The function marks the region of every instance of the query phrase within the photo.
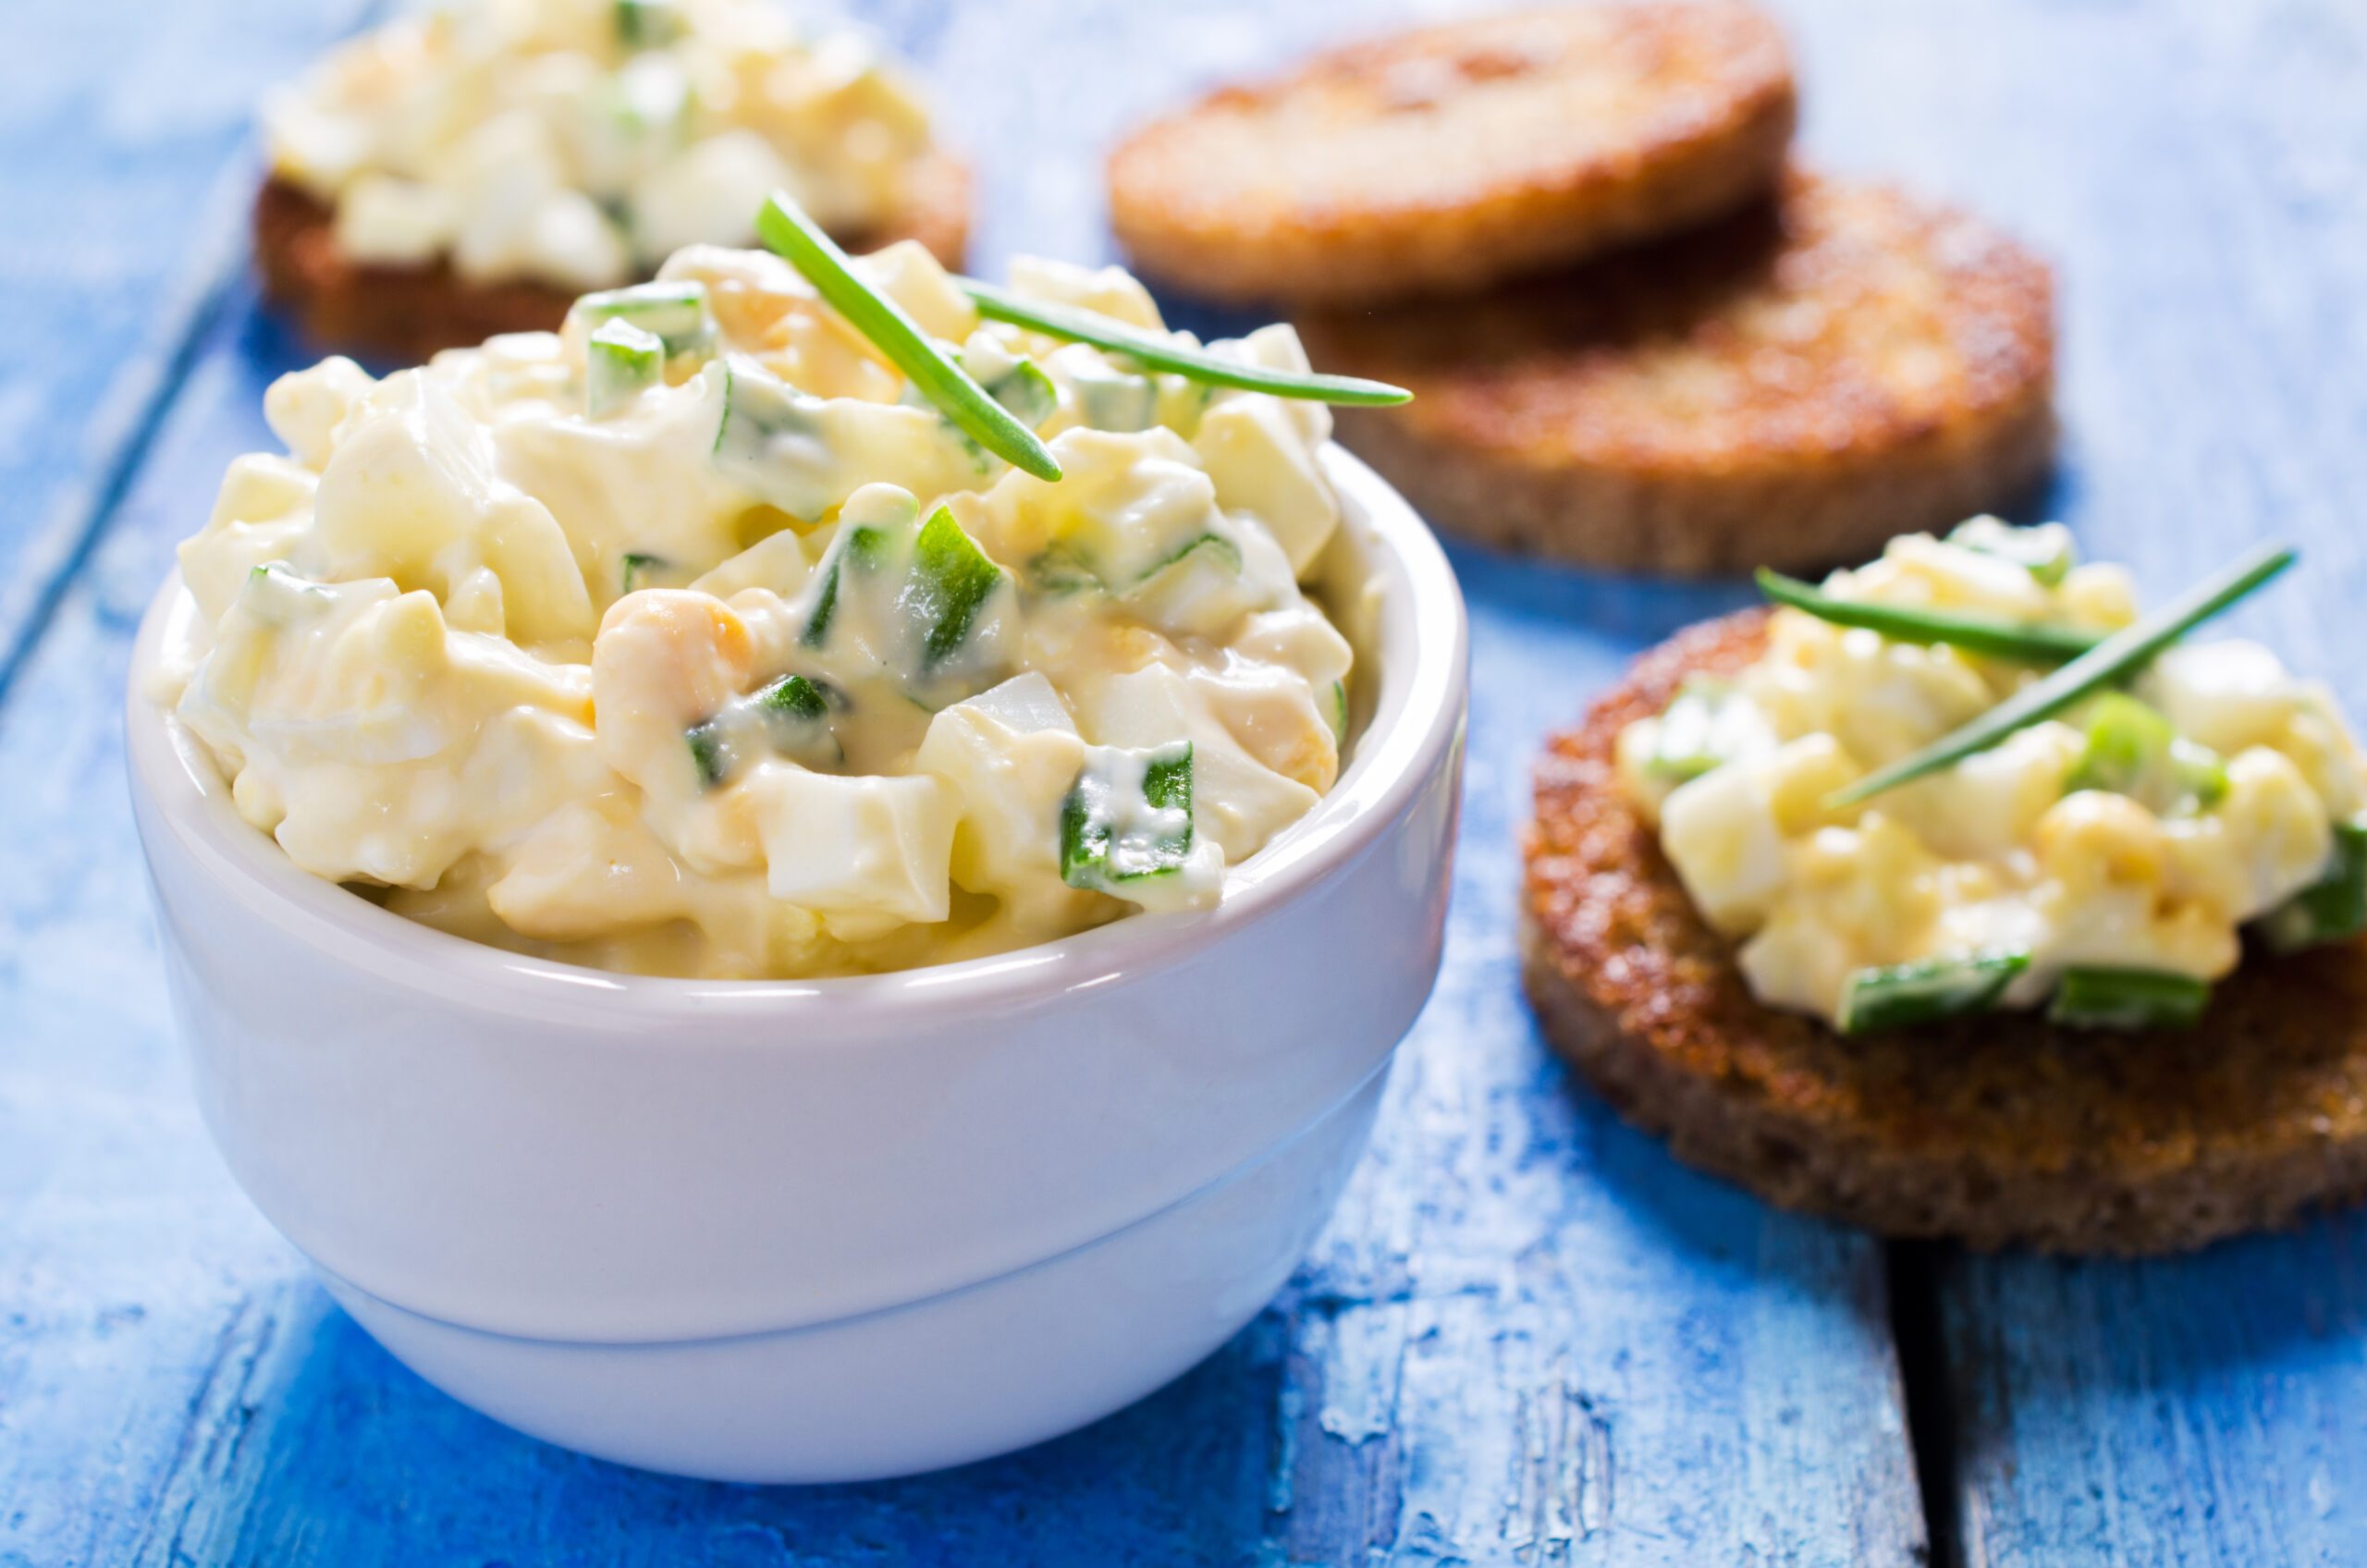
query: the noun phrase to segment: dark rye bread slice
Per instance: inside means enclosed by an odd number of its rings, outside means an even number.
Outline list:
[[[1845,1039],[1815,1019],[1764,1008],[1750,997],[1727,941],[1706,926],[1614,778],[1613,741],[1627,722],[1660,711],[1686,673],[1735,671],[1764,645],[1765,612],[1749,612],[1696,628],[1643,657],[1576,729],[1551,740],[1538,766],[1521,909],[1527,990],[1548,1038],[1630,1121],[1667,1137],[1679,1158],[1735,1181],[1779,1206],[1833,1215],[1892,1236],[1957,1237],[1974,1245],[2128,1254],[2166,1252],[2290,1221],[2310,1207],[2367,1194],[2367,942],[2281,958],[2250,952],[2195,1030],[2134,1034],[2062,1030],[2030,1013],[2003,1013],[1928,1029]]]
[[[1864,558],[1896,533],[1941,528],[2014,500],[2046,472],[2054,447],[2052,278],[2042,261],[1981,220],[1890,190],[1794,173],[1781,196],[1690,235],[1466,300],[1429,302],[1383,312],[1301,314],[1297,324],[1317,363],[1411,387],[1416,401],[1378,420],[1368,410],[1341,410],[1340,435],[1441,526],[1482,542],[1616,570],[1720,574],[1761,565],[1797,570]]]
[[[1696,224],[1766,192],[1779,177],[1797,116],[1794,78],[1783,35],[1764,11],[1737,0],[1648,0],[1533,9],[1462,20],[1324,52],[1278,81],[1226,89],[1134,133],[1111,154],[1108,175],[1112,226],[1137,266],[1208,299],[1338,304],[1480,287]]]
[[[477,282],[463,278],[445,261],[411,267],[355,263],[337,249],[331,208],[291,183],[272,177],[259,190],[253,219],[255,252],[268,300],[289,314],[314,347],[415,364],[446,349],[474,346],[499,333],[558,329],[577,295],[554,287],[528,281]],[[837,236],[848,249],[863,252],[907,238],[917,239],[949,267],[960,267],[966,244],[970,192],[967,168],[956,159],[938,153],[917,170],[906,209],[878,229]]]

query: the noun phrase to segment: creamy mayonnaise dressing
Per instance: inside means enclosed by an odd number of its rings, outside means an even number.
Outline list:
[[[982,321],[926,251],[908,242],[856,264],[1047,439],[1066,477],[1049,484],[994,459],[940,416],[788,266],[769,254],[696,247],[672,258],[655,285],[581,301],[563,333],[508,336],[378,381],[339,358],[275,383],[264,411],[288,452],[237,459],[205,528],[179,554],[203,632],[179,660],[178,715],[222,764],[238,810],[308,872],[368,889],[397,912],[482,940],[608,967],[696,975],[799,976],[886,969],[997,951],[1085,928],[1130,911],[1209,905],[1225,873],[1307,811],[1334,780],[1345,719],[1350,646],[1299,585],[1339,525],[1339,504],[1317,459],[1330,423],[1323,407],[1147,374],[1097,350]],[[1130,276],[1022,260],[1014,289],[1158,330],[1157,308]],[[1249,363],[1304,370],[1296,336],[1277,325],[1219,349]]]
[[[930,141],[927,116],[910,87],[857,35],[803,31],[770,0],[454,0],[348,43],[266,102],[263,119],[273,172],[333,206],[338,248],[357,261],[400,266],[448,260],[470,279],[529,278],[572,289],[598,288],[645,274],[683,245],[751,241],[753,216],[771,190],[784,188],[834,233],[860,232],[897,213]]]
[[[2238,964],[2243,928],[2322,880],[2337,863],[2336,834],[2367,811],[2367,764],[2325,687],[2291,678],[2269,650],[2242,641],[2176,644],[2124,693],[2097,699],[1938,773],[1837,811],[1823,803],[1835,791],[1956,729],[2038,676],[2031,667],[1890,640],[1785,607],[1773,613],[1766,654],[1732,681],[1696,684],[1660,717],[1631,724],[1618,740],[1619,772],[1705,919],[1740,942],[1739,963],[1756,996],[1772,1005],[1837,1018],[1852,974],[1925,960],[2027,953],[2001,1004],[2035,1006],[2071,967],[2139,970],[2214,980]],[[2070,565],[2070,536],[2057,526],[2010,533],[1984,519],[1944,542],[1922,534],[1895,539],[1878,562],[1829,578],[1824,591],[1841,598],[2104,633],[2130,623],[2137,612],[2129,578],[2115,565]],[[2096,755],[2132,736],[2150,739],[2152,756]]]

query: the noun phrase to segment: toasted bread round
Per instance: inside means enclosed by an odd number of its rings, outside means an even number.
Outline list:
[[[1112,226],[1137,264],[1208,299],[1340,303],[1470,288],[1564,263],[1702,220],[1768,190],[1778,177],[1796,118],[1795,85],[1783,37],[1764,13],[1737,0],[1651,0],[1523,11],[1418,31],[1319,55],[1291,77],[1261,86],[1229,89],[1137,131],[1113,153],[1108,170]]]
[[[2078,1252],[2149,1253],[2194,1247],[2224,1236],[2287,1223],[2311,1206],[2367,1194],[2367,941],[2285,957],[2249,953],[2195,1030],[2123,1033],[2063,1030],[2033,1013],[2005,1012],[1926,1029],[1845,1038],[1814,1018],[1767,1009],[1750,996],[1728,942],[1706,926],[1613,776],[1613,741],[1626,723],[1661,710],[1687,673],[1738,670],[1763,646],[1765,612],[1748,612],[1696,629],[1647,655],[1576,729],[1552,739],[1538,767],[1521,907],[1527,989],[1548,1038],[1627,1118],[1668,1138],[1679,1158],[1730,1178],[1780,1206],[1831,1214],[1884,1233]]]
[[[473,346],[497,334],[558,328],[577,295],[558,288],[531,281],[479,282],[461,277],[447,261],[411,267],[356,263],[337,250],[332,208],[294,185],[274,177],[262,185],[254,211],[254,249],[267,300],[291,315],[308,338],[321,349],[362,353],[406,363],[423,361],[443,349]],[[838,237],[850,250],[867,251],[906,238],[918,239],[949,267],[959,267],[966,244],[970,183],[965,165],[938,153],[916,169],[905,208],[890,224]]]
[[[2011,501],[2044,474],[2054,445],[2051,275],[2044,263],[1981,221],[1885,190],[1795,174],[1781,196],[1693,234],[1467,301],[1426,303],[1382,313],[1303,315],[1298,324],[1317,363],[1405,385],[1417,397],[1405,409],[1341,411],[1341,435],[1441,525],[1485,542],[1611,569],[1711,574],[1764,565],[1801,569],[1867,557],[1895,533],[1942,527]]]

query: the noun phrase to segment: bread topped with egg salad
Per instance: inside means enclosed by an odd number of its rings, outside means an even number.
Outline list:
[[[1201,909],[1221,897],[1226,873],[1299,819],[1334,782],[1348,729],[1352,648],[1303,586],[1341,521],[1319,457],[1331,398],[1393,398],[1394,390],[1311,375],[1287,325],[1206,347],[1164,330],[1150,297],[1125,273],[1022,261],[1008,289],[952,277],[916,242],[852,261],[784,194],[758,225],[779,253],[691,247],[650,283],[579,299],[562,332],[512,335],[378,380],[338,358],[276,383],[265,410],[288,451],[234,462],[207,526],[179,551],[203,633],[178,659],[178,717],[222,766],[239,813],[310,873],[353,886],[399,913],[488,943],[602,967],[693,976],[804,977],[886,970],[991,953],[1081,931],[1133,912]]]
[[[933,139],[927,109],[901,70],[857,33],[804,30],[767,0],[469,0],[395,20],[339,49],[266,101],[263,118],[269,173],[254,213],[258,259],[269,291],[323,346],[415,361],[503,332],[557,328],[577,294],[644,279],[680,247],[751,241],[750,215],[774,188],[786,188],[837,237],[863,250],[914,237],[952,266],[964,250],[969,194],[966,170]]]
[[[2265,647],[2192,636],[2201,620],[2272,577],[2289,557],[2263,554],[2149,617],[2116,567],[2078,563],[2068,533],[1980,521],[1947,536],[1897,538],[1874,563],[1813,586],[1766,576],[1775,606],[1699,628],[1650,655],[1540,761],[1522,908],[1528,991],[1550,1037],[1612,1100],[1687,1158],[1787,1205],[1833,1213],[1890,1233],[2126,1253],[2190,1247],[2367,1188],[2367,762],[2326,687],[2291,675]]]

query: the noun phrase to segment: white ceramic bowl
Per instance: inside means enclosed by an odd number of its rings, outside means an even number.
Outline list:
[[[653,980],[525,958],[422,927],[300,870],[237,815],[211,758],[144,694],[161,653],[188,633],[194,606],[168,580],[141,628],[126,717],[133,802],[157,898],[170,983],[208,1123],[235,1178],[366,1329],[424,1378],[499,1420],[566,1446],[645,1467],[725,1479],[819,1481],[903,1474],[992,1455],[1087,1423],[1172,1378],[1240,1329],[1288,1276],[1361,1151],[1391,1054],[1430,993],[1440,960],[1459,791],[1467,636],[1452,570],[1416,515],[1367,469],[1335,449],[1325,454],[1349,517],[1325,563],[1327,597],[1359,652],[1359,733],[1340,782],[1309,815],[1231,874],[1217,909],[1116,924],[1000,957],[873,977],[780,983]]]

